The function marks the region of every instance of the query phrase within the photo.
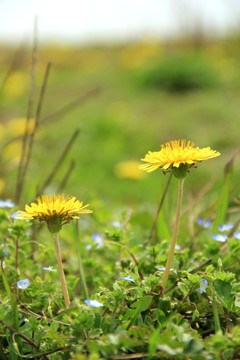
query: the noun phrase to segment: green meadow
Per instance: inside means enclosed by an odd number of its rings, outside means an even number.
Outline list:
[[[239,270],[240,233],[239,226],[239,156],[240,36],[235,34],[223,39],[179,39],[163,42],[156,41],[104,46],[71,47],[64,45],[51,45],[39,46],[34,54],[31,47],[0,47],[0,249],[1,263],[0,286],[0,358],[13,360],[22,359],[152,359],[235,360],[240,358],[240,293]],[[149,173],[138,168],[148,150],[159,152],[163,143],[179,139],[191,140],[200,148],[208,147],[221,153],[219,157],[196,163],[196,168],[191,168],[185,180],[178,236],[166,289],[161,287],[176,222],[178,179],[173,176],[166,190],[170,173],[159,170]],[[62,193],[75,197],[91,210],[93,214],[81,214],[79,221],[68,217],[59,234],[63,267],[70,299],[70,306],[63,299],[63,286],[59,276],[60,266],[55,254],[54,243],[45,223],[49,216],[39,212],[35,220],[24,220],[10,215],[34,201],[37,195]],[[154,218],[161,198],[164,202],[153,229]],[[64,222],[57,211],[56,216],[57,221]]]

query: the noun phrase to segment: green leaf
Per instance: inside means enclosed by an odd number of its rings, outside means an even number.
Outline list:
[[[160,327],[156,329],[151,337],[149,338],[148,353],[150,357],[151,358],[154,354],[159,341],[159,335],[161,328],[162,327]]]
[[[240,307],[240,294],[236,294],[235,302],[235,306]]]
[[[136,313],[140,313],[147,310],[148,309],[150,305],[152,300],[152,296],[147,295],[147,296],[142,297],[142,298],[135,302],[131,305],[131,308],[135,308]]]
[[[138,320],[139,322],[139,319],[138,318],[141,313],[141,312],[146,311],[149,307],[152,301],[152,296],[145,296],[143,297],[132,304],[131,307],[135,310],[130,310],[129,308],[129,312],[128,312],[131,318],[131,320],[128,325],[133,324]]]
[[[158,305],[159,309],[160,309],[166,314],[164,315],[168,315],[168,313],[171,309],[171,302],[170,298],[159,298]]]
[[[231,310],[232,306],[232,301],[233,297],[232,290],[232,286],[229,282],[225,282],[217,279],[213,283],[214,290],[216,294],[217,297],[228,310]]]

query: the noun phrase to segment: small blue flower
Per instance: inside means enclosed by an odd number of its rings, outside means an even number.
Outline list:
[[[25,280],[21,280],[17,282],[17,287],[20,289],[26,289],[30,284],[28,279],[23,279]]]
[[[225,242],[227,239],[228,238],[227,235],[221,234],[212,234],[212,238],[213,240],[221,242]]]
[[[97,250],[98,249],[104,246],[104,244],[102,236],[99,234],[93,234],[92,237],[94,241],[94,242],[98,244],[97,246]]]
[[[6,208],[6,207],[10,208],[14,207],[15,204],[12,202],[8,200],[4,201],[6,200],[0,200],[0,207],[2,208]]]
[[[233,236],[235,237],[233,238],[240,240],[240,232],[234,232]]]
[[[84,300],[84,302],[85,304],[95,308],[98,308],[104,306],[103,304],[96,300]]]
[[[86,249],[89,250],[92,248],[92,245],[90,244],[86,246]]]
[[[166,269],[166,267],[157,267],[157,270],[161,271],[165,271]],[[170,271],[173,271],[175,269],[171,268],[170,267]]]
[[[23,217],[19,216],[16,215],[20,215],[20,213],[16,211],[17,212],[15,212],[9,216],[15,220],[21,219]]]
[[[135,280],[130,276],[126,276],[128,277],[120,277],[120,279],[121,279],[135,283]]]
[[[208,229],[211,228],[212,224],[213,223],[209,220],[203,218],[199,218],[197,221],[198,225],[203,227],[204,228]]]
[[[233,227],[233,225],[231,224],[222,224],[218,226],[218,230],[224,232],[224,231],[228,231],[232,229]]]
[[[50,266],[48,267],[43,267],[42,269],[46,271],[56,272],[58,270],[54,269],[52,268],[54,267]]]
[[[111,224],[113,226],[118,228],[122,228],[122,224],[120,222],[116,221],[112,221]]]
[[[197,290],[200,294],[204,294],[202,293],[206,292],[206,288],[208,285],[208,281],[204,278],[203,277],[200,281],[200,288],[197,289]]]

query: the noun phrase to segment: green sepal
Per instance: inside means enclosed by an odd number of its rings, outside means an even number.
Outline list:
[[[172,170],[173,175],[177,178],[180,179],[182,179],[186,177],[189,167],[189,165],[187,164],[179,164],[181,165],[177,168],[178,167],[173,167]]]

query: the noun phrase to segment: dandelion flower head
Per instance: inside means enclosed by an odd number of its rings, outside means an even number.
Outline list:
[[[144,170],[148,172],[152,172],[160,168],[164,170],[168,171],[172,169],[176,171],[178,169],[183,168],[185,171],[185,176],[187,171],[190,167],[194,166],[196,162],[210,159],[216,157],[220,155],[220,153],[214,150],[209,147],[202,148],[196,147],[194,143],[190,141],[182,140],[174,140],[161,145],[161,150],[155,152],[149,151],[142,160],[147,163],[140,165],[140,169]]]
[[[89,205],[83,205],[83,203],[78,200],[73,196],[66,196],[64,194],[60,195],[44,195],[37,198],[35,202],[25,206],[25,211],[19,210],[17,217],[28,220],[32,219],[36,219],[40,221],[46,221],[49,231],[53,233],[58,232],[62,226],[68,223],[73,219],[78,219],[80,214],[91,213],[92,211],[85,208]]]

